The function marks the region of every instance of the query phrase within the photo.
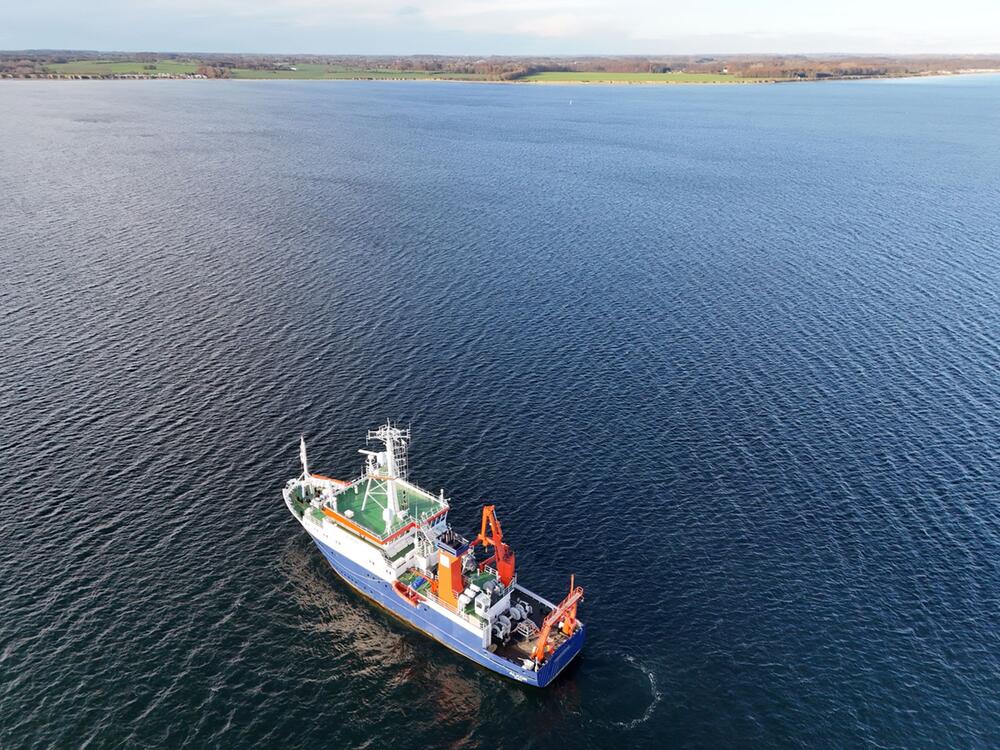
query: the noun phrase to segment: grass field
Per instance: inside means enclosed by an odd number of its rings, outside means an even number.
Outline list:
[[[318,64],[303,63],[294,65],[295,69],[267,70],[236,68],[230,69],[230,77],[238,79],[294,79],[317,80],[371,79],[447,79],[474,80],[484,78],[473,74],[451,74],[423,71],[401,71],[381,69],[357,69]],[[75,75],[154,74],[163,73],[176,75],[193,74],[200,67],[200,63],[189,61],[162,60],[155,63],[141,62],[83,61],[49,64],[46,69],[54,74]]]
[[[453,79],[475,80],[484,78],[473,74],[450,74],[425,71],[402,71],[382,69],[369,69],[347,68],[317,64],[297,64],[294,71],[288,70],[271,70],[233,69],[231,77],[243,79],[304,79],[327,80],[368,79]]]
[[[518,80],[533,82],[606,82],[629,83],[734,83],[760,80],[733,76],[728,74],[671,72],[667,73],[623,73],[588,71],[571,71],[569,72],[544,72],[525,77]]]
[[[194,73],[200,65],[193,62],[167,61],[157,61],[156,63],[93,61],[88,60],[51,64],[46,67],[53,73],[79,75],[106,75],[126,73],[154,74],[159,73],[177,74]],[[155,65],[155,69],[151,70],[144,69],[146,65]]]
[[[231,68],[229,77],[236,79],[277,80],[334,80],[367,79],[383,80],[394,79],[425,80],[486,80],[482,75],[409,70],[364,69],[312,63],[294,64],[294,69],[261,69]],[[761,80],[716,73],[619,73],[592,71],[544,72],[517,79],[526,82],[603,83],[736,83]],[[201,64],[191,60],[160,60],[155,63],[90,60],[47,65],[47,71],[55,74],[106,76],[117,74],[142,74],[155,75],[161,73],[176,75],[194,74]]]

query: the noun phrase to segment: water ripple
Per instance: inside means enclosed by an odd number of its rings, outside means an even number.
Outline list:
[[[569,110],[557,92],[539,87],[218,82],[212,86],[25,82],[0,87],[3,168],[0,172],[0,414],[0,747],[282,746],[512,748],[573,747],[992,747],[999,746],[1000,468],[1000,139],[996,77],[934,82],[666,89],[586,87]],[[497,502],[525,583],[555,598],[575,572],[587,590],[588,645],[580,661],[546,691],[529,691],[480,670],[374,609],[339,582],[285,511],[277,490],[294,469],[298,434],[309,434],[314,463],[341,474],[356,468],[359,435],[385,416],[413,425],[412,475],[454,497],[453,523],[471,530],[480,500]]]

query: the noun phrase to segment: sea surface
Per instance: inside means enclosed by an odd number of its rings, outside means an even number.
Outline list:
[[[547,86],[388,82],[3,82],[0,86],[0,747],[564,748],[995,748],[1000,746],[1000,76],[747,86]],[[554,600],[567,591],[571,573],[584,588],[589,640],[579,661],[547,690],[528,689],[480,669],[374,608],[342,584],[283,505],[279,489],[296,471],[299,434],[307,436],[313,469],[346,478],[360,471],[364,432],[389,417],[412,426],[411,477],[430,489],[447,488],[455,528],[472,534],[483,501],[495,503],[523,583]]]

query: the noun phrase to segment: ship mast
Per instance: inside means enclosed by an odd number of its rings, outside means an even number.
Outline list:
[[[309,475],[307,459],[306,446],[304,440],[304,435],[300,435],[300,459],[303,471],[302,475],[303,479],[308,479]]]
[[[399,517],[401,510],[396,490],[396,480],[406,478],[406,448],[410,435],[409,429],[402,429],[394,426],[387,420],[386,424],[381,426],[376,430],[368,430],[367,441],[378,440],[384,444],[385,449],[381,454],[376,456],[377,462],[375,470],[372,474],[372,478],[384,482],[387,506],[391,511],[394,518]]]

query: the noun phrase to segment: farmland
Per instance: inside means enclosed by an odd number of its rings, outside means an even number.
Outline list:
[[[722,73],[702,73],[668,72],[658,73],[628,72],[578,71],[547,71],[526,76],[518,80],[530,82],[547,83],[736,83],[761,81],[761,79],[741,77]]]
[[[311,63],[301,63],[263,67],[228,67],[220,68],[195,60],[122,61],[116,60],[82,60],[62,63],[51,63],[45,66],[45,72],[57,75],[99,77],[109,77],[125,75],[171,76],[188,76],[201,73],[211,77],[221,77],[237,79],[273,80],[426,79],[445,79],[466,80],[485,79],[484,75],[438,71],[367,68]]]
[[[1000,70],[1000,55],[904,56],[880,55],[760,55],[554,56],[527,57],[521,56],[364,55],[118,52],[40,50],[0,51],[0,78],[168,78],[185,77],[268,80],[436,80],[522,82],[537,84],[607,83],[612,84],[712,84],[835,79],[881,78]]]

